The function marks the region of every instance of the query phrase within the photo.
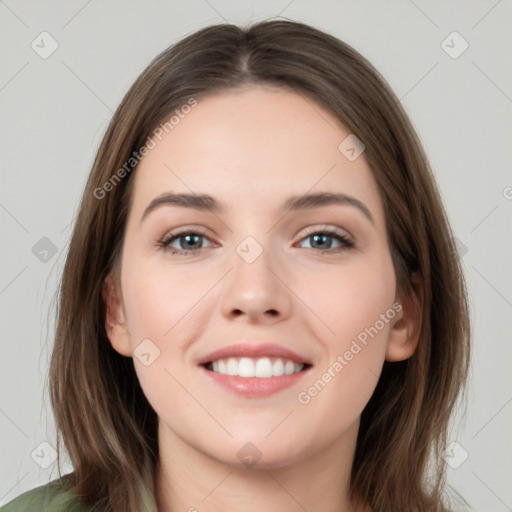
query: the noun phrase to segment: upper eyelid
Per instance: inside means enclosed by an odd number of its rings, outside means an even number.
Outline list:
[[[348,238],[353,238],[352,234],[346,229],[338,226],[334,226],[326,224],[322,225],[314,225],[305,227],[305,234],[302,236],[308,236],[309,234],[327,232],[331,234],[344,235],[346,234]]]

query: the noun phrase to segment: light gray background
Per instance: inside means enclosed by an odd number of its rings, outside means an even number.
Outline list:
[[[111,116],[129,86],[157,53],[197,28],[224,21],[242,23],[278,16],[309,23],[346,41],[368,58],[392,85],[419,132],[437,176],[460,247],[472,299],[474,334],[473,368],[466,424],[452,433],[451,440],[458,442],[450,456],[449,482],[465,496],[476,512],[512,511],[511,462],[512,387],[510,379],[512,315],[512,243],[512,182],[510,145],[512,141],[511,1],[428,1],[424,0],[368,1],[238,1],[212,0],[132,2],[85,0],[62,2],[0,0],[0,46],[2,54],[0,80],[2,166],[0,196],[1,247],[0,304],[2,321],[0,419],[0,505],[19,494],[56,476],[51,446],[55,440],[44,388],[53,331],[48,311],[64,261],[74,215],[96,149]],[[454,30],[470,45],[458,58],[451,58],[441,44]],[[58,42],[58,49],[45,60],[31,48],[32,41],[48,50],[51,42],[39,35],[45,30]],[[45,236],[57,247],[57,254],[39,252],[31,249]],[[463,41],[454,36],[445,41],[454,53],[462,48]]]

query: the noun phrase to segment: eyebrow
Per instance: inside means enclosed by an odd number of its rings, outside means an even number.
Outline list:
[[[357,208],[372,224],[376,224],[370,211],[363,202],[353,197],[339,193],[334,193],[323,192],[293,196],[287,199],[283,205],[282,209],[292,211],[308,210],[309,209],[332,205],[351,206]],[[165,193],[154,198],[146,208],[141,218],[140,223],[153,211],[163,206],[174,206],[203,211],[209,210],[213,213],[219,213],[225,211],[224,206],[209,194]]]

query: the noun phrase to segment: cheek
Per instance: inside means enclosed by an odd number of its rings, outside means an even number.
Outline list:
[[[395,296],[395,281],[394,270],[389,255],[383,254],[381,258],[373,258],[369,261],[362,258],[353,265],[332,266],[324,272],[307,272],[297,280],[298,294],[309,309],[321,322],[316,334],[325,343],[327,348],[343,349],[346,344],[356,337],[367,328],[372,326],[392,307]],[[385,330],[379,321],[379,330],[387,334],[389,321],[385,323]]]
[[[132,343],[136,343],[140,337],[153,339],[157,345],[161,346],[185,325],[193,321],[195,313],[194,308],[211,287],[212,276],[203,275],[200,270],[185,269],[185,266],[167,267],[165,263],[133,258],[125,263],[123,269],[125,276],[123,284],[123,298],[126,310],[128,326]]]
[[[123,283],[123,295],[131,344],[134,351],[134,365],[141,386],[146,397],[157,414],[168,422],[172,422],[171,411],[180,410],[179,417],[186,414],[191,418],[199,413],[188,393],[195,393],[192,371],[184,362],[184,355],[194,326],[198,326],[197,315],[200,311],[198,301],[206,292],[211,285],[207,279],[199,274],[170,267],[161,262],[157,265],[149,260],[133,258],[124,262],[125,279]],[[150,365],[137,357],[138,347],[142,343],[146,343],[144,352],[150,352]],[[187,392],[182,388],[180,383],[187,383]],[[202,308],[206,302],[201,301]]]
[[[303,281],[304,286],[301,292],[321,321],[310,324],[316,326],[314,336],[322,344],[326,356],[322,361],[315,375],[316,380],[309,383],[313,386],[310,390],[304,388],[305,394],[302,404],[314,398],[320,408],[322,403],[327,407],[335,403],[343,406],[333,409],[333,413],[350,410],[354,412],[360,412],[369,399],[377,383],[385,357],[388,336],[396,314],[394,306],[395,292],[395,278],[391,259],[385,255],[375,263],[351,267],[350,272],[343,268],[333,269],[325,276],[316,276]]]

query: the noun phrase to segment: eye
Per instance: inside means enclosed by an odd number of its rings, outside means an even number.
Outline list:
[[[321,253],[338,253],[351,248],[354,247],[354,241],[344,232],[337,229],[327,227],[320,230],[310,230],[302,240],[309,243],[309,248],[319,251]]]
[[[351,248],[355,245],[352,239],[344,232],[334,228],[327,227],[322,229],[311,229],[302,240],[310,244],[304,248],[309,248],[317,251],[323,254],[329,254],[338,253]],[[206,234],[200,231],[182,230],[182,231],[169,233],[159,240],[157,245],[173,255],[189,255],[196,254],[204,248],[204,242],[208,241],[212,247],[216,245],[210,240]]]
[[[202,247],[204,240],[209,240],[204,233],[197,231],[182,231],[180,232],[174,232],[165,236],[158,242],[158,246],[173,254],[187,255],[192,253],[196,253],[205,247]]]

